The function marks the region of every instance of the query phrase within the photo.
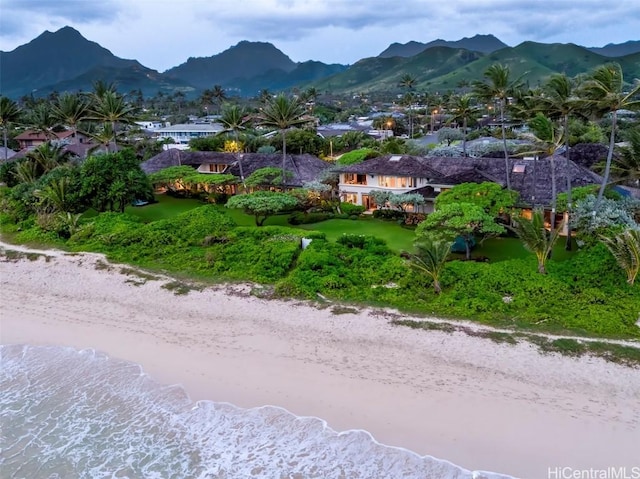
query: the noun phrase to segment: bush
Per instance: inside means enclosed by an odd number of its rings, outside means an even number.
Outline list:
[[[306,214],[302,212],[296,212],[288,217],[287,222],[292,225],[309,224],[317,223],[324,221],[333,217],[333,214],[319,212]]]
[[[387,220],[392,220],[396,221],[402,219],[404,219],[405,215],[402,211],[398,210],[390,209],[377,209],[373,211],[373,217],[378,219]]]
[[[350,203],[345,202],[341,202],[340,205],[340,211],[345,214],[350,216],[353,215],[358,215],[362,214],[365,210],[364,206],[357,205]]]

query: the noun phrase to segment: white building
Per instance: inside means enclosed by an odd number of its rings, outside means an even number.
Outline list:
[[[216,135],[225,129],[219,124],[178,124],[161,128],[155,131],[157,135],[158,140],[162,140],[173,139],[174,143],[185,148],[188,147],[189,140],[196,138],[201,138]]]

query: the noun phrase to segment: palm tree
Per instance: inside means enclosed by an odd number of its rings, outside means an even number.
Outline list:
[[[567,204],[567,215],[571,216],[572,190],[572,183],[570,171],[570,167],[569,126],[568,127],[569,118],[579,112],[581,108],[581,99],[577,96],[574,82],[564,74],[557,74],[550,77],[543,87],[541,94],[536,97],[541,109],[548,117],[560,120],[564,134],[564,141],[565,157],[564,168],[566,184]],[[572,249],[570,221],[567,221],[567,238],[565,248],[568,251]]]
[[[442,290],[439,280],[441,274],[451,250],[452,242],[431,239],[429,236],[425,236],[418,241],[414,245],[417,252],[414,254],[409,254],[411,265],[414,269],[426,274],[432,278],[434,290],[435,294],[440,294]]]
[[[286,132],[290,129],[305,123],[306,119],[303,117],[305,113],[304,108],[297,99],[290,99],[281,94],[267,103],[265,107],[258,116],[259,123],[264,126],[280,130],[282,137],[283,144],[282,148],[283,152],[282,169],[282,181],[283,191],[286,186],[286,176],[285,172],[286,162]]]
[[[53,115],[49,103],[42,102],[35,105],[27,114],[25,118],[25,123],[33,130],[44,135],[46,138],[51,139],[55,138],[56,136],[52,129],[56,125],[56,121]]]
[[[70,160],[72,153],[64,149],[63,145],[54,145],[50,142],[47,142],[40,145],[26,155],[27,158],[34,161],[40,168],[39,169],[43,174],[48,172],[61,165],[65,164]]]
[[[226,99],[226,94],[223,87],[220,85],[214,85],[213,89],[211,91],[211,98],[218,104],[218,108],[220,109],[222,102],[222,101]]]
[[[627,274],[627,283],[633,285],[636,277],[640,269],[640,230],[636,229],[629,229],[611,238],[607,237],[601,236],[601,240],[613,255],[620,267],[624,269]]]
[[[7,134],[10,125],[17,122],[21,116],[22,112],[17,103],[5,96],[0,96],[0,127],[2,128],[3,136],[3,142],[5,150],[4,153],[4,160],[7,161],[8,157],[8,145]]]
[[[405,98],[408,103],[409,109],[409,126],[410,138],[413,138],[413,117],[412,112],[413,96],[412,92],[415,86],[417,79],[413,76],[409,74],[404,74],[401,78],[399,82],[399,86],[406,89],[407,91]]]
[[[478,108],[473,103],[472,97],[468,94],[462,95],[455,95],[450,98],[449,107],[453,114],[452,119],[458,123],[462,119],[463,135],[463,157],[467,156],[466,144],[468,119],[478,112]]]
[[[500,113],[500,120],[505,162],[506,184],[507,189],[511,189],[509,161],[509,157],[506,140],[505,119],[505,109],[508,104],[509,97],[514,96],[522,87],[521,79],[511,80],[510,75],[510,71],[507,66],[499,64],[492,64],[484,73],[485,81],[473,81],[473,91],[477,97],[488,102],[498,101]]]
[[[600,117],[608,113],[611,113],[611,129],[608,153],[602,182],[596,202],[596,208],[602,200],[609,179],[615,143],[615,137],[617,125],[617,111],[621,109],[636,109],[640,107],[640,99],[635,98],[640,92],[640,82],[628,91],[624,91],[624,81],[621,66],[617,63],[611,63],[596,68],[582,86],[581,90],[584,95],[586,105],[590,111]]]
[[[514,222],[513,226],[508,226],[520,239],[526,249],[532,252],[536,255],[538,262],[538,272],[541,274],[546,274],[546,262],[549,257],[555,243],[559,237],[560,227],[549,232],[546,229],[544,225],[544,213],[540,210],[534,210],[531,220],[523,217],[517,218]]]
[[[52,112],[54,119],[60,122],[72,130],[75,143],[78,143],[77,133],[79,123],[85,119],[89,112],[89,104],[86,99],[77,94],[72,94],[66,93],[59,97],[55,104],[53,106]]]
[[[238,144],[239,131],[245,130],[247,121],[245,110],[237,105],[225,105],[222,111],[222,115],[219,121],[225,129],[220,133],[233,133],[236,144]],[[241,179],[243,186],[246,190],[246,186],[242,161],[242,156],[239,146],[236,150]]]
[[[640,187],[640,129],[633,129],[628,132],[627,139],[630,145],[619,148],[617,157],[613,160],[611,168],[611,173],[617,182],[623,183],[636,188]]]
[[[537,139],[536,150],[531,153],[537,155],[541,153],[549,158],[551,174],[552,204],[552,209],[550,219],[551,229],[555,229],[555,221],[557,201],[557,189],[555,169],[555,153],[562,145],[565,137],[569,134],[567,131],[557,128],[556,123],[539,112],[528,124]]]
[[[96,102],[88,118],[94,120],[100,121],[109,125],[112,133],[112,140],[115,147],[117,147],[117,128],[118,124],[129,124],[133,123],[136,111],[136,108],[128,103],[122,95],[112,91],[106,91],[103,95],[94,97]]]

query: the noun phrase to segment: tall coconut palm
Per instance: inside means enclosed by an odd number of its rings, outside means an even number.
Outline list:
[[[52,113],[52,110],[49,104],[45,102],[40,102],[33,107],[25,116],[24,121],[27,126],[32,130],[43,134],[48,139],[54,139],[56,136],[52,129],[56,125],[56,121]]]
[[[545,115],[551,118],[560,120],[564,133],[564,143],[565,157],[564,168],[567,197],[567,215],[571,216],[572,190],[572,184],[570,164],[569,126],[568,125],[570,117],[580,113],[582,106],[582,102],[580,98],[577,94],[575,82],[564,74],[557,74],[550,77],[541,90],[541,94],[536,96],[538,102],[541,109]],[[570,221],[567,221],[567,239],[565,247],[566,251],[572,249]]]
[[[7,161],[8,157],[8,141],[7,137],[9,126],[12,124],[17,123],[21,116],[22,112],[17,103],[5,96],[0,96],[0,128],[2,128],[3,138],[3,144],[5,149],[4,154],[4,160]]]
[[[50,142],[47,142],[40,145],[26,155],[27,159],[34,161],[39,167],[39,171],[43,174],[48,172],[59,166],[68,162],[71,158],[72,154],[61,145],[54,145]]]
[[[450,98],[449,103],[449,108],[452,114],[452,119],[457,122],[462,121],[463,135],[463,157],[467,156],[466,144],[468,120],[474,116],[478,111],[478,107],[474,105],[472,97],[469,93],[462,95],[455,95]]]
[[[283,154],[282,165],[282,180],[283,190],[286,186],[286,132],[290,129],[302,125],[307,121],[304,117],[305,112],[304,108],[297,99],[290,99],[281,94],[267,103],[258,116],[258,120],[260,124],[266,127],[278,129],[282,137],[282,150]]]
[[[237,105],[225,105],[222,111],[222,115],[219,121],[225,129],[220,133],[232,133],[236,144],[239,144],[239,132],[246,129],[247,118],[245,110]],[[236,148],[237,159],[240,171],[241,180],[244,188],[246,189],[246,185],[245,180],[242,161],[242,156],[240,148]]]
[[[224,88],[220,85],[214,85],[213,89],[211,91],[211,96],[213,100],[217,103],[218,107],[218,111],[219,111],[222,103],[226,98],[226,94]]]
[[[640,94],[640,83],[626,91],[621,66],[617,63],[610,63],[596,68],[583,84],[581,90],[584,96],[586,105],[590,111],[598,117],[602,117],[608,113],[611,115],[611,129],[608,153],[602,182],[596,202],[596,208],[602,200],[609,179],[615,143],[615,139],[617,124],[617,111],[623,109],[640,109],[640,98],[636,97]]]
[[[485,81],[474,81],[472,85],[474,93],[477,97],[488,102],[497,101],[499,106],[501,130],[505,162],[506,184],[507,189],[511,189],[509,161],[509,157],[506,139],[505,116],[505,110],[508,104],[509,98],[515,95],[517,91],[521,89],[523,85],[520,79],[512,80],[509,67],[499,64],[492,64],[484,73]]]
[[[78,144],[78,124],[88,116],[89,112],[89,103],[86,98],[76,94],[65,93],[54,103],[52,111],[54,119],[61,123],[72,130],[74,142]]]
[[[114,147],[117,147],[117,128],[119,124],[131,124],[134,120],[136,112],[136,108],[128,103],[122,95],[112,91],[106,91],[103,95],[95,97],[95,103],[92,108],[88,117],[90,119],[99,121],[110,125]]]
[[[555,229],[555,221],[557,201],[557,190],[555,164],[555,154],[562,145],[565,137],[569,132],[560,128],[550,119],[539,112],[528,124],[535,136],[536,140],[536,149],[532,153],[538,155],[540,153],[549,158],[551,175],[552,205],[551,217],[550,218],[551,229]]]
[[[410,138],[413,138],[413,117],[412,113],[413,95],[413,90],[415,87],[417,80],[415,77],[409,74],[404,74],[401,78],[399,82],[399,86],[406,89],[407,93],[405,97],[409,107],[409,134]]]

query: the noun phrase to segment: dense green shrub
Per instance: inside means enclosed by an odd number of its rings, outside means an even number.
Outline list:
[[[396,221],[404,218],[406,214],[402,211],[394,209],[390,209],[384,208],[386,209],[377,209],[373,211],[373,217],[377,219],[388,220],[392,220]]]
[[[318,223],[319,222],[324,221],[333,217],[333,214],[320,212],[310,213],[296,212],[289,216],[287,220],[289,224],[293,225],[308,224]]]
[[[362,214],[365,210],[365,207],[360,205],[356,205],[351,203],[345,202],[341,202],[340,204],[340,208],[341,212],[350,216],[354,215],[358,215]]]

